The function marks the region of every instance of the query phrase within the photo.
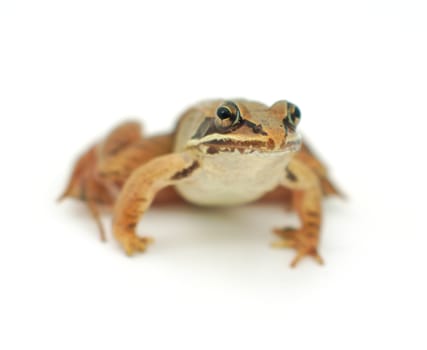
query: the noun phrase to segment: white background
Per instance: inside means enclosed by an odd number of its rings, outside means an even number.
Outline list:
[[[0,349],[252,349],[345,349],[426,349],[426,235],[426,93],[427,89],[426,12],[422,1],[362,1],[272,2],[214,1],[103,2],[87,1],[3,1],[0,5],[1,230],[0,235]],[[302,111],[301,129],[330,167],[333,177],[349,196],[348,202],[332,199],[325,203],[325,222],[320,250],[327,263],[322,268],[307,258],[295,269],[288,268],[294,252],[270,249],[271,228],[296,219],[279,207],[251,207],[212,211],[188,208],[149,211],[139,227],[140,232],[154,236],[157,241],[146,254],[127,259],[109,233],[109,242],[100,244],[95,226],[80,203],[70,201],[58,206],[54,201],[64,186],[74,160],[86,147],[130,114],[144,119],[148,134],[172,129],[177,115],[192,102],[213,97],[244,97],[270,103],[285,98],[297,104]]]

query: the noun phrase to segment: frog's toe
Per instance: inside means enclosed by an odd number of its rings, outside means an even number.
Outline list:
[[[318,250],[314,248],[307,251],[308,250],[301,249],[303,250],[298,250],[296,255],[292,261],[290,265],[292,267],[296,267],[296,266],[304,257],[309,256],[313,257],[318,263],[318,264],[323,265],[324,263],[323,259],[322,258],[317,251]]]
[[[313,257],[320,265],[325,264],[322,258],[319,254],[317,250],[317,240],[309,233],[305,232],[305,230],[301,229],[283,228],[285,229],[274,229],[273,232],[280,237],[280,240],[273,243],[272,242],[272,246],[276,248],[292,248],[296,250],[296,255],[291,263],[291,267],[295,267],[304,257],[309,256]]]
[[[278,236],[282,238],[282,239],[295,241],[300,233],[301,233],[301,230],[292,228],[293,227],[286,227],[284,228],[277,228],[273,229],[273,232]]]
[[[139,237],[135,235],[129,235],[122,239],[121,243],[127,255],[130,256],[137,252],[144,252],[149,244],[155,241],[154,240],[154,239],[150,237]]]

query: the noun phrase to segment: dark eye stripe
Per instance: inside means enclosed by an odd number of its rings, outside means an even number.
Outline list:
[[[247,120],[243,120],[243,124],[244,124],[251,128],[255,134],[269,135],[263,130],[262,125],[258,125],[254,123]]]
[[[210,117],[206,117],[201,124],[194,135],[193,134],[192,139],[199,139],[205,136],[216,132],[217,130],[216,129],[214,119],[216,118]]]

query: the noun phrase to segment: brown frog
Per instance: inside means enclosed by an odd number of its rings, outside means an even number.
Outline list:
[[[301,113],[297,106],[287,101],[278,101],[269,107],[257,102],[237,99],[233,100],[212,100],[199,103],[188,109],[180,118],[173,133],[144,138],[137,122],[127,122],[114,129],[104,140],[92,147],[79,159],[66,189],[61,198],[74,197],[86,202],[99,227],[101,238],[106,239],[99,217],[99,206],[107,206],[113,209],[113,234],[128,255],[145,250],[152,238],[136,236],[135,228],[144,212],[153,204],[187,202],[201,206],[231,206],[254,202],[289,202],[299,215],[302,227],[274,229],[280,240],[272,245],[276,247],[288,247],[297,250],[291,266],[295,266],[304,256],[312,256],[320,263],[324,262],[318,252],[319,237],[322,214],[322,197],[329,195],[341,195],[329,179],[325,168],[302,141],[297,126],[301,118]]]

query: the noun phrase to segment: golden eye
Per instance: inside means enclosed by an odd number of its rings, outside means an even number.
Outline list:
[[[301,118],[301,113],[299,109],[296,105],[289,103],[288,106],[288,110],[287,117],[286,119],[291,126],[296,127],[298,124]]]
[[[216,113],[218,117],[222,120],[227,119],[231,119],[232,117],[232,113],[229,107],[225,106],[222,106],[218,108]]]
[[[217,118],[215,120],[215,124],[219,130],[223,130],[228,129],[239,124],[241,120],[240,112],[236,104],[230,101],[228,101],[223,104],[217,108],[216,113]]]
[[[295,131],[296,128],[301,118],[301,112],[298,107],[293,104],[289,102],[288,103],[288,110],[285,118],[283,119],[283,123],[287,131],[288,130]]]

